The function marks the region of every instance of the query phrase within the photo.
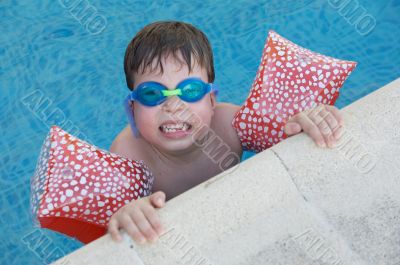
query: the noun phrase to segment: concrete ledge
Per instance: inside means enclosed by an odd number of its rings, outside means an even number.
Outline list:
[[[107,235],[59,260],[55,264],[129,264],[133,265],[172,264],[261,264],[400,264],[400,166],[398,162],[400,149],[400,78],[386,86],[345,108],[346,130],[338,146],[333,149],[321,149],[316,147],[309,137],[302,134],[293,137],[251,158],[169,201],[159,213],[168,230],[155,245],[137,245],[125,235],[123,243],[117,244]]]

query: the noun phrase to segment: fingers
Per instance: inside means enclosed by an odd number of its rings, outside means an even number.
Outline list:
[[[161,223],[161,221],[158,215],[154,209],[155,208],[149,207],[144,207],[143,210],[143,212],[147,219],[150,224],[155,231],[156,234],[160,235],[164,233],[165,232],[164,228]]]
[[[154,207],[158,208],[162,208],[165,204],[165,201],[166,197],[165,193],[161,191],[158,191],[149,196],[150,201]]]
[[[288,135],[293,135],[298,133],[301,132],[302,128],[301,128],[300,124],[296,123],[298,122],[293,122],[291,121],[286,124],[284,128],[284,132]]]
[[[156,242],[160,234],[164,233],[164,228],[162,225],[156,210],[150,202],[149,196],[132,202],[124,206],[115,213],[111,218],[108,225],[108,232],[110,233],[113,240],[119,242],[122,238],[119,229],[121,228],[125,230],[127,234],[137,242],[141,244],[145,243],[147,240],[151,242]],[[164,204],[165,197],[165,193],[161,192],[155,195],[157,201],[159,198]]]
[[[121,216],[121,226],[127,233],[127,234],[137,242],[141,244],[145,243],[146,240],[144,236],[139,229],[132,218],[130,214],[125,215]]]
[[[316,108],[311,110],[308,115],[310,119],[314,122],[319,129],[324,139],[325,144],[329,146],[329,147],[333,147],[335,143],[340,137],[343,130],[341,123],[343,124],[343,119],[342,115],[335,107],[326,105],[321,105]]]
[[[344,119],[343,115],[340,111],[339,109],[334,106],[329,105],[325,105],[325,108],[331,112],[338,122],[340,126],[343,126],[344,124]]]
[[[304,132],[308,134],[320,147],[324,147],[326,146],[324,138],[315,122],[309,118],[309,116],[304,113],[299,113],[298,115],[298,119],[302,126]]]
[[[119,231],[119,228],[123,228],[127,233],[129,236],[133,238],[136,242],[143,243],[145,242],[145,239],[133,221],[130,217],[129,213],[127,212],[126,208],[121,208],[118,212],[113,215],[109,222],[108,228],[108,232],[110,233],[113,240],[119,243],[122,239],[121,235]]]
[[[134,211],[130,213],[130,216],[135,224],[136,224],[138,231],[150,241],[152,242],[156,242],[158,240],[158,236],[156,231],[155,231],[150,223],[147,218],[142,211]]]
[[[328,105],[319,105],[318,107],[301,112],[293,116],[287,123],[284,128],[285,133],[290,136],[291,135],[299,133],[302,129],[306,133],[321,147],[327,147],[325,146],[333,147],[334,145],[340,138],[342,136],[344,123],[343,115],[336,107]]]
[[[341,125],[337,118],[331,112],[327,110],[326,110],[322,113],[320,113],[320,114],[326,122],[328,125],[330,129],[328,138],[330,143],[332,144],[337,140],[340,138],[341,134],[343,131],[343,125]]]
[[[338,124],[332,131],[333,131],[333,135],[336,140],[340,139],[344,130],[344,119],[343,115],[340,111],[340,110],[335,107],[336,106],[326,105],[327,110],[332,114],[334,119],[336,119],[336,120]]]
[[[332,128],[336,128],[337,127],[337,123],[336,121],[330,113],[325,109],[323,105],[321,105],[314,109],[312,109],[309,115],[310,118],[315,124],[319,129],[324,139],[325,145],[326,146],[327,144],[330,148],[334,142]]]
[[[119,232],[118,227],[118,221],[115,219],[111,219],[109,223],[108,230],[113,240],[119,242],[123,239],[122,238]]]

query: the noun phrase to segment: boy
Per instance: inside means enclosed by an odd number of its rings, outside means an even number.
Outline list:
[[[135,138],[129,125],[118,135],[109,151],[131,159],[142,160],[148,165],[154,176],[153,192],[150,196],[133,201],[119,209],[110,219],[108,230],[114,240],[121,241],[121,236],[118,230],[122,227],[136,242],[143,243],[147,241],[156,242],[159,235],[165,231],[155,210],[164,206],[166,201],[203,182],[239,162],[237,158],[224,168],[211,159],[197,142],[206,141],[211,132],[218,137],[228,146],[231,153],[240,158],[242,154],[241,144],[231,122],[240,107],[229,103],[217,103],[212,85],[214,78],[213,53],[207,38],[202,32],[191,25],[183,22],[166,21],[153,23],[145,27],[132,39],[125,52],[124,67],[128,87],[132,90],[140,91],[131,106],[139,136]],[[331,146],[339,139],[343,123],[341,113],[333,106],[323,105],[314,109],[299,113],[291,118],[285,126],[285,134],[292,135],[305,131],[320,147]],[[153,86],[166,89],[161,97],[156,93],[162,93]],[[195,92],[191,94],[178,94],[186,89]],[[179,92],[174,88],[181,88]]]

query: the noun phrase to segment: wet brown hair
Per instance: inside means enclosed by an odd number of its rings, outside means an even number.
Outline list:
[[[159,69],[163,74],[163,66],[161,61],[162,57],[171,55],[183,65],[186,65],[191,73],[193,63],[197,63],[201,67],[207,69],[208,82],[213,82],[215,78],[213,55],[209,41],[204,33],[192,25],[187,23],[176,21],[159,21],[148,25],[139,31],[131,41],[126,50],[124,60],[124,68],[127,85],[130,90],[134,90],[134,74],[141,72],[143,74],[152,64],[153,60],[157,59],[156,69],[149,69],[152,71]],[[182,55],[184,62],[178,56],[179,52]]]

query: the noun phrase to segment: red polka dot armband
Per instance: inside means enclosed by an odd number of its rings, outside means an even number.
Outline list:
[[[88,243],[98,238],[106,233],[108,222],[112,214],[124,205],[133,200],[150,195],[154,177],[143,162],[130,160],[97,148],[69,134],[58,127],[53,126],[43,145],[36,167],[36,171],[31,181],[31,207],[32,213],[39,226],[63,233],[76,238],[84,243]]]
[[[265,44],[260,64],[249,95],[241,109],[237,113],[232,122],[240,139],[243,149],[258,152],[262,151],[281,141],[287,137],[283,130],[286,123],[293,115],[321,104],[328,104],[333,105],[339,94],[339,90],[356,65],[355,62],[340,60],[310,51],[297,45],[270,30],[268,38]]]

